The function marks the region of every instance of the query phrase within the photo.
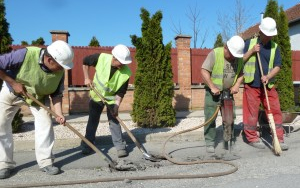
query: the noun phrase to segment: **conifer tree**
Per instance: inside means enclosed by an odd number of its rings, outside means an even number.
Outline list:
[[[173,76],[171,64],[171,58],[170,54],[171,50],[171,41],[166,45],[163,44],[162,28],[161,29],[162,12],[158,11],[150,18],[149,12],[142,7],[140,16],[143,22],[141,29],[142,37],[138,37],[135,35],[130,35],[132,43],[136,48],[136,53],[135,58],[137,61],[137,67],[134,85],[135,88],[134,93],[134,98],[132,116],[134,122],[137,122],[137,125],[141,127],[160,127],[175,126],[175,111],[172,105],[172,101],[174,93],[173,83],[172,78]]]
[[[89,44],[89,46],[98,47],[100,46],[100,44],[96,37],[94,36],[93,36]]]
[[[292,75],[292,65],[291,50],[291,46],[290,39],[288,31],[288,21],[284,10],[282,6],[280,8],[277,27],[278,31],[278,44],[280,48],[281,53],[282,63],[281,69],[278,75],[276,76],[280,79],[276,79],[276,84],[279,96],[282,111],[286,111],[290,108],[295,106],[294,95],[294,89]]]
[[[6,15],[4,1],[2,0],[0,0],[0,55],[11,51],[11,49],[10,45],[12,44],[13,40],[9,32],[9,24],[6,19],[5,16]],[[20,128],[21,124],[23,123],[22,118],[21,110],[18,110],[14,117],[13,121],[12,122],[12,129],[13,133],[17,132]],[[0,91],[2,87],[2,80],[0,80]]]
[[[6,19],[5,17],[6,13],[5,9],[4,0],[0,0],[0,54],[6,53],[10,51],[11,51],[10,45],[12,44],[13,40],[8,30],[9,30],[9,24]]]
[[[8,30],[9,30],[9,24],[6,19],[5,16],[6,14],[4,2],[3,0],[0,0],[0,54],[3,54],[8,52],[11,51],[10,45],[11,45],[13,40]],[[2,80],[0,80],[0,86],[3,86],[2,85]],[[0,88],[1,91],[1,87]]]
[[[214,44],[214,48],[221,47],[225,46],[224,45],[223,39],[221,34],[219,33],[217,36],[216,40]]]

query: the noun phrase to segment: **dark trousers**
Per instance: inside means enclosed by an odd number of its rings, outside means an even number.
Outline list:
[[[86,138],[92,143],[96,142],[95,141],[96,131],[98,127],[100,119],[100,117],[105,105],[103,102],[96,102],[91,99],[89,103],[89,116],[87,124],[85,138]],[[126,144],[124,140],[123,140],[121,127],[117,119],[112,116],[110,110],[107,109],[107,115],[109,123],[109,126],[112,138],[112,141],[114,145],[117,150],[124,149],[125,149]],[[82,146],[87,147],[89,147],[83,142],[82,141]]]

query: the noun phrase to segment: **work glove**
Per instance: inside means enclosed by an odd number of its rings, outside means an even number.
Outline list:
[[[117,118],[118,114],[119,105],[117,105],[115,104],[112,109],[112,114],[115,118],[116,116]]]

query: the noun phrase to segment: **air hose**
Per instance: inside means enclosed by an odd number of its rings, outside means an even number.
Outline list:
[[[200,128],[205,126],[209,124],[217,115],[220,109],[220,105],[218,105],[217,108],[211,118],[209,119],[204,123],[198,126],[194,127],[190,129],[184,130],[176,133],[167,138],[163,146],[163,153],[165,158],[169,161],[175,164],[182,165],[200,164],[209,163],[223,163],[231,166],[234,167],[232,170],[225,172],[220,173],[216,173],[215,176],[209,176],[213,174],[207,174],[207,177],[214,177],[218,176],[227,175],[236,172],[238,169],[236,165],[230,162],[222,160],[202,160],[186,162],[180,162],[175,160],[167,155],[165,151],[166,145],[169,140],[174,137],[180,134],[182,134],[188,132],[193,131]]]

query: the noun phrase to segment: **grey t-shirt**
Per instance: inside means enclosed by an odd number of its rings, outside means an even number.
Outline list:
[[[225,63],[224,67],[223,78],[223,89],[228,89],[232,87],[237,71],[238,65],[238,61],[237,57],[233,62],[228,62],[224,57],[224,63]],[[202,68],[208,70],[206,71],[212,72],[213,68],[215,64],[215,54],[213,49],[208,55],[203,63]]]

